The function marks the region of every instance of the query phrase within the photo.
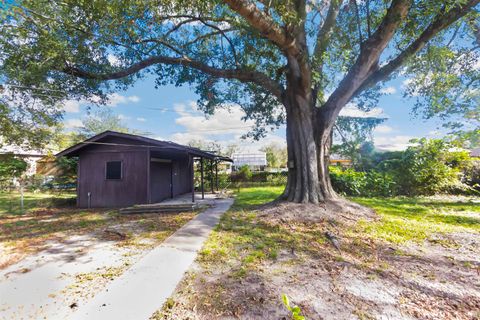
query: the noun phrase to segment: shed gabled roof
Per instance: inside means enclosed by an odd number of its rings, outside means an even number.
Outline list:
[[[150,148],[158,147],[164,149],[170,149],[173,151],[178,151],[185,152],[192,155],[213,160],[228,161],[232,161],[230,158],[219,156],[211,152],[207,152],[197,148],[182,145],[168,141],[163,141],[145,137],[137,135],[124,133],[113,131],[106,131],[77,144],[62,151],[56,155],[57,157],[66,156],[68,157],[77,156],[82,150],[90,145],[102,145],[100,144],[109,145],[109,143],[103,143],[100,141],[108,137],[113,137],[124,138],[132,141],[132,144],[112,144],[115,145],[132,146]]]

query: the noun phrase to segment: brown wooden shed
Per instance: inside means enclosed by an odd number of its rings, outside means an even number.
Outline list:
[[[168,198],[191,192],[194,202],[194,160],[200,160],[202,164],[205,159],[217,163],[221,161],[232,161],[227,158],[195,148],[166,141],[161,141],[141,136],[110,131],[106,131],[69,148],[57,154],[56,156],[78,157],[77,180],[77,206],[82,207],[123,207],[138,204],[156,203]],[[203,194],[203,179],[202,180],[202,196]]]

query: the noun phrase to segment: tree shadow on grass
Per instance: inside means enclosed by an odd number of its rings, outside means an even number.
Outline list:
[[[403,218],[411,220],[445,224],[457,227],[465,227],[480,231],[480,209],[478,209],[478,204],[465,202],[438,202],[412,199],[368,198],[353,198],[353,200],[373,208],[379,213],[386,216],[393,217]],[[475,212],[479,212],[479,216],[471,216]]]
[[[77,244],[74,238],[78,236],[86,235],[88,239],[95,243],[108,242],[112,241],[126,245],[136,245],[134,238],[139,237],[148,237],[154,242],[162,240],[175,231],[193,217],[195,213],[181,214],[155,214],[157,213],[128,215],[119,214],[116,210],[96,209],[87,210],[68,208],[58,208],[33,212],[22,215],[13,215],[0,219],[0,244],[7,248],[10,255],[24,255],[46,250],[57,250],[56,255],[61,258],[73,260],[82,256],[82,251],[74,248]],[[4,263],[3,268],[16,261]],[[115,232],[105,232],[112,228]]]
[[[365,238],[344,236],[339,226],[340,250],[335,249],[325,236],[325,232],[332,230],[328,222],[317,223],[273,222],[260,219],[253,213],[237,209],[225,214],[217,228],[207,242],[198,259],[202,270],[188,288],[181,286],[174,299],[175,303],[166,318],[174,319],[182,313],[181,308],[188,308],[201,318],[218,319],[225,317],[276,319],[289,315],[281,302],[281,294],[286,293],[294,303],[300,305],[303,315],[313,319],[322,318],[326,319],[351,318],[361,315],[368,316],[387,315],[391,318],[397,318],[406,312],[415,317],[417,313],[428,319],[455,317],[465,320],[480,301],[475,283],[469,280],[476,276],[476,269],[466,268],[461,260],[453,262],[444,256],[422,256],[407,254],[400,254],[394,245]],[[352,282],[363,288],[365,295],[351,290]],[[188,296],[182,296],[181,292],[188,292]]]

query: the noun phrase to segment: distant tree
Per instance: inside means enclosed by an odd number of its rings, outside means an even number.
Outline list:
[[[134,133],[135,131],[129,128],[119,116],[115,114],[111,108],[99,108],[94,112],[89,115],[82,120],[82,126],[78,130],[78,134],[86,138],[89,138],[95,135],[108,130],[120,132],[125,133]]]
[[[480,147],[480,127],[469,130],[463,128],[451,123],[446,124],[451,129],[447,137],[451,140],[459,142],[463,147],[470,149],[474,149]],[[479,112],[475,115],[476,119],[480,119],[480,101],[479,103]]]
[[[63,150],[84,140],[86,137],[78,132],[74,131],[72,131],[66,132],[63,127],[61,127],[57,130],[56,130],[55,134],[50,142],[51,148],[55,151],[59,151]]]
[[[222,151],[222,154],[225,156],[230,157],[235,153],[237,153],[240,149],[238,145],[234,143],[230,143],[232,144],[228,144]]]
[[[193,139],[195,140],[191,140],[186,144],[189,146],[197,148],[204,151],[208,151],[216,153],[220,153],[221,147],[219,143],[212,141],[208,142],[199,139],[197,140]]]
[[[148,73],[155,74],[157,86],[170,84],[194,86],[201,109],[210,114],[233,103],[239,104],[246,113],[245,119],[254,119],[258,125],[251,135],[258,137],[265,134],[265,128],[286,123],[289,169],[288,181],[283,197],[289,201],[318,203],[335,197],[330,181],[328,169],[332,129],[341,110],[352,101],[365,110],[377,104],[381,87],[386,81],[400,76],[409,78],[406,94],[417,98],[414,112],[428,118],[436,116],[456,119],[456,125],[478,108],[479,69],[473,67],[479,60],[479,46],[473,44],[480,0],[414,1],[410,0],[330,1],[293,0],[277,1],[232,0],[132,0],[128,1],[24,0],[19,1],[5,1],[0,4],[0,79],[10,86],[22,86],[14,100],[28,110],[33,99],[53,108],[63,99],[104,99],[110,91],[126,88]]]
[[[28,167],[28,165],[26,161],[22,159],[17,157],[11,153],[6,154],[0,154],[0,180],[5,180],[10,181],[14,178],[20,178],[24,174]]]
[[[245,164],[246,165],[242,165],[238,170],[237,177],[244,181],[248,181],[252,178],[253,174],[249,166]]]
[[[352,161],[353,166],[358,170],[363,170],[368,161],[367,157],[374,151],[370,150],[373,146],[373,131],[377,126],[385,121],[385,118],[371,117],[339,117],[336,122],[333,133],[335,137],[334,141],[339,141],[338,143],[334,143],[332,147],[332,152],[337,153]]]
[[[276,143],[272,143],[262,148],[261,151],[265,152],[266,154],[267,162],[267,166],[271,168],[284,168],[287,166],[288,156],[287,148],[280,145]]]

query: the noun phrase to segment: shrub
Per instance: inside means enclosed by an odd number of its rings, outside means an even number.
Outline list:
[[[286,172],[269,172],[267,176],[266,177],[266,181],[268,185],[282,185],[286,184],[287,180],[288,173]]]
[[[474,188],[479,188],[480,165],[470,159],[467,152],[453,149],[451,144],[442,140],[433,140],[421,139],[416,141],[416,145],[408,148],[404,152],[386,153],[376,158],[382,159],[374,168],[364,172],[358,172],[351,168],[347,169],[336,167],[331,167],[331,178],[333,187],[337,192],[348,195],[377,196],[414,195],[430,195],[438,193],[464,193],[471,194],[476,192]]]
[[[232,183],[240,183],[245,186],[246,185],[267,185],[274,186],[285,185],[287,181],[287,177],[288,173],[286,172],[250,172],[250,174],[238,171],[231,174],[230,179]]]
[[[480,192],[480,160],[472,160],[470,166],[466,167],[463,172],[464,174],[463,179],[465,183],[466,184],[470,187]]]
[[[248,165],[244,165],[240,167],[238,171],[238,176],[245,181],[249,181],[252,177],[252,173]]]
[[[386,197],[393,196],[397,194],[396,182],[394,181],[394,177],[391,173],[385,172],[380,172],[373,170],[371,170],[366,173],[365,178],[364,188],[362,194],[366,196],[381,196]]]
[[[351,168],[344,168],[336,166],[332,166],[330,169],[330,176],[333,188],[339,193],[346,195],[362,195],[364,191],[366,182],[366,174],[363,172],[358,172]]]
[[[402,153],[400,158],[388,160],[380,164],[382,168],[393,175],[398,187],[398,193],[406,195],[430,195],[442,192],[446,192],[459,186],[462,170],[466,163],[468,156],[466,152],[457,151],[453,152],[449,151],[452,146],[448,143],[442,140],[434,139],[430,140],[424,139],[416,140],[417,145],[409,147]]]

